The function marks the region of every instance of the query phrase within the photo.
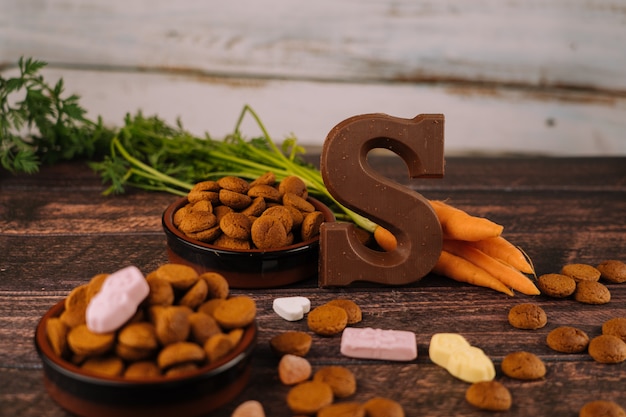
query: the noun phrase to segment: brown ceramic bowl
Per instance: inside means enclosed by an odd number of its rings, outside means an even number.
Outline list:
[[[36,327],[35,340],[36,349],[43,363],[45,388],[52,399],[69,412],[83,417],[192,417],[205,415],[232,401],[245,387],[249,379],[251,354],[256,344],[257,330],[255,323],[247,327],[239,344],[230,354],[216,362],[205,366],[192,373],[183,376],[140,380],[130,380],[119,377],[100,377],[83,371],[78,367],[54,354],[46,335],[46,323],[48,319],[59,316],[64,311],[64,299],[51,308],[42,318]]]
[[[307,241],[273,250],[238,250],[226,249],[189,238],[176,227],[173,222],[174,213],[180,208],[187,204],[187,198],[182,198],[169,205],[162,216],[162,223],[167,239],[169,262],[174,263],[185,264],[194,268],[200,274],[209,271],[220,273],[226,278],[231,288],[270,288],[283,286],[317,276],[319,259],[319,236]],[[323,213],[326,222],[335,221],[332,211],[318,200],[309,197],[308,201],[319,211]]]

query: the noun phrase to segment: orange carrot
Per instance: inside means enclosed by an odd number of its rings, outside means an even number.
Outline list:
[[[498,259],[507,264],[524,273],[530,274],[534,274],[534,269],[527,259],[523,252],[501,236],[472,242],[471,245],[492,257]]]
[[[462,241],[444,240],[443,245],[443,249],[452,254],[463,258],[486,271],[490,274],[498,279],[507,286],[524,294],[529,295],[539,295],[540,291],[530,279],[514,268],[488,255],[474,247],[470,243]]]
[[[458,256],[452,254],[446,251],[442,251],[440,257],[432,271],[439,275],[446,276],[457,281],[479,286],[490,288],[513,297],[513,292],[499,280],[481,268],[466,260]]]
[[[468,241],[477,241],[500,236],[504,227],[497,224],[488,219],[470,215],[464,211],[451,206],[441,201],[431,200],[430,202],[441,224],[444,238]]]
[[[384,250],[388,252],[394,251],[397,247],[397,240],[395,236],[388,230],[379,225],[377,225],[374,231],[374,238],[379,246]]]

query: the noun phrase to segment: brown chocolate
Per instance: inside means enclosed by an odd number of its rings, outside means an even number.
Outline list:
[[[437,178],[442,177],[444,172],[443,148],[444,116],[439,114],[419,115],[412,119],[404,119],[381,114],[367,114],[346,119],[331,130],[326,139],[322,150],[320,167],[324,182],[328,190],[340,203],[389,230],[397,239],[397,248],[390,252],[375,251],[364,246],[358,238],[354,224],[340,222],[323,224],[321,228],[319,284],[323,287],[348,285],[358,280],[390,285],[399,285],[418,281],[430,271],[438,259],[442,249],[442,233],[438,218],[427,201],[418,193],[396,183],[379,174],[370,167],[367,161],[368,152],[377,148],[390,149],[399,155],[407,165],[411,178],[424,177]]]

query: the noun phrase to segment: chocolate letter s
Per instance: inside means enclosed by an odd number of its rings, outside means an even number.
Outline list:
[[[357,239],[354,224],[342,222],[324,223],[321,228],[319,285],[323,287],[334,286],[344,286],[356,281],[364,281],[390,285],[400,285],[417,281],[428,274],[439,258],[442,246],[442,236],[441,227],[437,217],[427,200],[418,193],[386,178],[372,169],[367,161],[368,152],[377,148],[389,149],[401,157],[407,165],[410,177],[442,177],[444,172],[443,149],[444,116],[439,114],[423,114],[411,119],[398,118],[383,114],[366,114],[346,119],[331,130],[326,139],[321,156],[321,172],[327,189],[341,204],[386,228],[397,238],[397,250],[390,252],[377,251],[366,247]]]

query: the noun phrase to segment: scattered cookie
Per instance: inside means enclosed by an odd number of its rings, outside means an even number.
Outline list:
[[[546,368],[544,363],[539,357],[532,353],[524,351],[509,353],[503,359],[501,365],[502,372],[511,378],[523,380],[533,380],[543,378],[546,373]]]
[[[364,403],[364,407],[366,411],[366,415],[369,417],[405,417],[404,408],[398,403],[390,399],[382,397],[375,397],[370,399]]]
[[[362,320],[362,312],[360,308],[354,301],[347,299],[335,299],[328,302],[327,304],[337,306],[343,308],[346,312],[348,316],[348,325],[352,325],[358,323]]]
[[[316,413],[324,407],[330,405],[333,401],[333,393],[331,388],[327,383],[316,381],[307,381],[293,387],[287,394],[287,405],[293,414],[311,415]]]
[[[467,402],[476,407],[483,410],[494,411],[505,411],[511,408],[512,402],[512,398],[508,389],[502,384],[496,381],[480,381],[472,384],[467,390],[465,396]]]
[[[602,334],[606,334],[615,336],[621,339],[626,343],[626,317],[615,317],[617,318],[610,319],[606,321],[602,324]]]
[[[242,403],[235,409],[231,415],[231,417],[265,417],[265,413],[263,407],[261,403],[255,400],[249,400]]]
[[[574,294],[574,299],[579,302],[587,304],[605,304],[610,302],[611,296],[609,289],[602,283],[595,281],[581,281],[577,283],[576,290]]]
[[[319,417],[366,417],[366,411],[363,405],[357,402],[342,402],[340,403],[335,403],[327,406],[319,410],[316,416]]]
[[[347,327],[348,317],[346,311],[342,308],[330,305],[322,305],[310,311],[307,317],[307,323],[310,330],[317,334],[324,336],[331,336],[341,332]]]
[[[589,337],[585,332],[577,328],[569,326],[560,326],[549,332],[546,339],[547,345],[553,350],[564,353],[579,353],[584,351],[587,349],[589,342]]]
[[[591,265],[579,263],[564,265],[559,273],[569,276],[574,279],[577,283],[583,281],[598,281],[601,275],[600,271]]]
[[[589,402],[583,405],[579,412],[579,417],[626,417],[626,411],[620,406],[616,403],[612,401],[597,400]]]
[[[354,394],[357,388],[357,383],[354,374],[348,368],[337,365],[329,365],[321,368],[316,371],[313,377],[313,381],[324,382],[330,386],[335,397],[340,398],[348,397]]]
[[[542,328],[547,324],[547,316],[544,310],[536,304],[530,303],[524,303],[513,306],[508,313],[508,321],[513,327],[521,329],[534,330]]]
[[[551,273],[552,274],[545,274],[540,276],[537,281],[537,285],[541,292],[549,297],[558,298],[564,298],[573,294],[576,288],[576,282],[574,279],[567,275]]]
[[[611,283],[617,283],[615,284],[626,282],[626,263],[618,260],[608,260],[603,262],[595,267],[600,271],[602,279]]]
[[[280,381],[285,385],[294,385],[305,381],[309,379],[312,372],[312,368],[308,360],[300,356],[288,354],[283,355],[278,365],[278,372]]]
[[[299,331],[287,331],[273,337],[269,341],[271,349],[278,355],[281,356],[286,354],[290,354],[305,357],[310,350],[312,343],[312,337],[307,333]]]
[[[604,334],[593,338],[589,343],[588,348],[589,355],[596,361],[601,363],[612,364],[620,363],[626,361],[626,342],[615,336]]]

